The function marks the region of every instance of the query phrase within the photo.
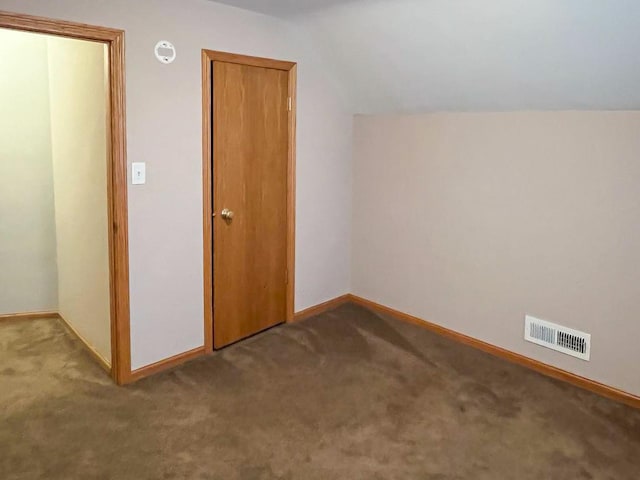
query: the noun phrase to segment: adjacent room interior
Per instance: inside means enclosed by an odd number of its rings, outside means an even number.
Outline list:
[[[111,368],[111,325],[110,318],[107,175],[107,134],[108,82],[105,45],[98,43],[0,28],[0,90],[2,109],[0,116],[0,183],[2,233],[0,240],[1,268],[0,317],[58,318],[88,346],[88,350],[107,371]]]
[[[636,240],[640,234],[640,50],[640,4],[631,0],[271,0],[142,0],[80,1],[0,0],[0,467],[1,479],[222,479],[638,479],[640,469],[640,259]]]

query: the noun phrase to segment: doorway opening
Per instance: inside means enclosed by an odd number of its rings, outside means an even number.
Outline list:
[[[280,323],[294,321],[295,193],[296,63],[206,50],[202,51],[203,89],[203,183],[205,348],[208,352],[234,343]]]
[[[0,102],[3,106],[0,116],[0,253],[0,319],[59,317],[82,342],[99,364],[120,384],[128,382],[131,375],[130,364],[125,141],[124,115],[123,32],[105,28],[0,12]]]

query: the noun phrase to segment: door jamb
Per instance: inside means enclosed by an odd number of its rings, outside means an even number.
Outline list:
[[[128,225],[127,194],[127,171],[126,148],[124,31],[115,29],[35,16],[0,11],[0,28],[4,28],[99,42],[108,45],[110,91],[108,118],[109,129],[108,154],[108,229],[110,272],[111,344],[111,376],[116,384],[122,385],[131,382],[130,319],[129,294]]]
[[[287,184],[287,257],[286,323],[294,322],[295,280],[295,209],[296,121],[297,63],[209,50],[204,49],[202,53],[202,61],[203,161],[202,166],[203,188],[203,246],[204,290],[204,327],[205,351],[210,354],[213,350],[213,259],[211,246],[213,238],[212,181],[215,168],[212,156],[212,61],[218,61],[288,71],[288,95],[291,100],[291,106],[288,117],[288,161]]]

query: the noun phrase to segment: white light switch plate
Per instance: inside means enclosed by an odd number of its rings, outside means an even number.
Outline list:
[[[141,185],[146,183],[146,164],[143,162],[133,162],[132,165],[132,185]]]

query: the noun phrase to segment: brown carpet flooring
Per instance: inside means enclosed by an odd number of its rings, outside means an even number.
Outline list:
[[[324,479],[429,479],[433,480],[558,479],[638,480],[640,476],[640,412],[550,379],[437,336],[421,328],[375,314],[350,304],[297,324],[280,327],[206,358],[124,388],[115,387],[101,370],[56,320],[7,321],[0,324],[0,479],[136,479],[305,480]]]

